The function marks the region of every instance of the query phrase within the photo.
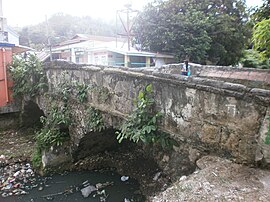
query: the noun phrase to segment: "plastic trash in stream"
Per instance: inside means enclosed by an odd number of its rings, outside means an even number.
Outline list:
[[[129,178],[129,176],[123,176],[120,178],[122,182],[124,182],[128,180]]]
[[[90,185],[86,187],[82,189],[81,188],[81,192],[84,198],[87,198],[92,192],[97,191],[97,188],[94,186]]]
[[[4,167],[0,167],[0,196],[5,197],[6,197],[14,195],[22,195],[27,194],[29,193],[24,190],[29,190],[32,188],[31,183],[32,185],[35,181],[35,175],[29,163],[23,164],[25,163],[14,163],[16,164],[5,165]],[[3,155],[2,158],[4,158]]]

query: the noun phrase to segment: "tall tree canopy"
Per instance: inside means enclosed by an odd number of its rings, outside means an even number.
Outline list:
[[[270,17],[270,0],[264,0],[263,3],[264,4],[260,7],[256,8],[254,13],[253,13],[251,17],[252,17],[252,20],[256,23],[257,23],[263,20],[264,19],[266,19]]]
[[[254,28],[253,37],[254,49],[256,50],[260,53],[262,60],[268,60],[270,57],[270,16],[269,19],[264,19],[256,24]]]
[[[253,42],[253,48],[259,52],[261,57],[261,60],[264,61],[268,60],[269,62],[270,54],[270,0],[264,0],[264,2],[262,6],[256,9],[252,16],[253,21],[256,23],[253,30],[253,38],[252,36]]]
[[[199,63],[208,63],[222,65],[228,65],[237,63],[242,55],[243,50],[247,39],[247,32],[246,23],[248,19],[244,0],[169,0],[167,1],[158,0],[149,4],[139,16],[134,28],[138,42],[142,44],[144,48],[153,51],[161,51],[174,53],[179,60],[183,60],[188,56],[191,61]]]

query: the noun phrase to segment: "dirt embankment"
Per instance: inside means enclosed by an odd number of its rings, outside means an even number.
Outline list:
[[[34,141],[35,143],[34,136],[34,130],[32,129],[23,129],[19,130],[16,130],[0,131],[0,155],[5,156],[5,161],[10,164],[10,163],[15,162],[30,161],[34,148]]]
[[[257,169],[233,163],[231,161],[217,157],[210,156],[206,156],[197,161],[197,165],[199,169],[189,176],[183,176],[169,188],[163,192],[150,199],[149,201],[156,202],[165,202],[200,201],[218,201],[222,202],[229,201],[243,201],[248,202],[263,201],[268,202],[270,199],[270,171]]]

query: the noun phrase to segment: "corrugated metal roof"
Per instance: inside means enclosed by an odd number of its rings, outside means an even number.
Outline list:
[[[63,42],[59,43],[58,47],[59,46],[61,46],[68,45],[78,43],[86,41],[94,41],[107,42],[111,42],[116,41],[116,37],[100,36],[93,35],[81,34],[77,34],[69,40],[67,40]],[[117,38],[117,41],[122,42],[123,42],[127,39],[123,38]]]

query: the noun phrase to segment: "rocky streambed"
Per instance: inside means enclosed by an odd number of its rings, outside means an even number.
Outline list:
[[[22,133],[17,131],[1,131],[0,136],[0,201],[8,202],[39,201],[109,201],[113,202],[144,201],[160,202],[203,201],[269,201],[270,195],[270,171],[237,164],[232,161],[213,156],[205,156],[196,161],[197,169],[190,175],[179,175],[178,180],[171,181],[170,176],[167,176],[158,166],[154,160],[145,155],[141,151],[131,147],[121,147],[117,150],[109,152],[104,152],[81,159],[76,162],[63,173],[51,176],[42,177],[35,174],[34,170],[29,163],[34,144],[32,135],[22,135]]]
[[[90,156],[79,160],[69,167],[63,173],[46,176],[39,176],[31,166],[30,160],[34,145],[32,135],[26,135],[21,131],[6,131],[0,133],[1,138],[0,167],[0,201],[44,201],[48,200],[61,201],[81,201],[85,200],[96,201],[146,201],[146,197],[166,188],[170,182],[169,178],[161,171],[154,160],[144,155],[140,150],[135,147],[119,147],[116,151],[105,152]]]

